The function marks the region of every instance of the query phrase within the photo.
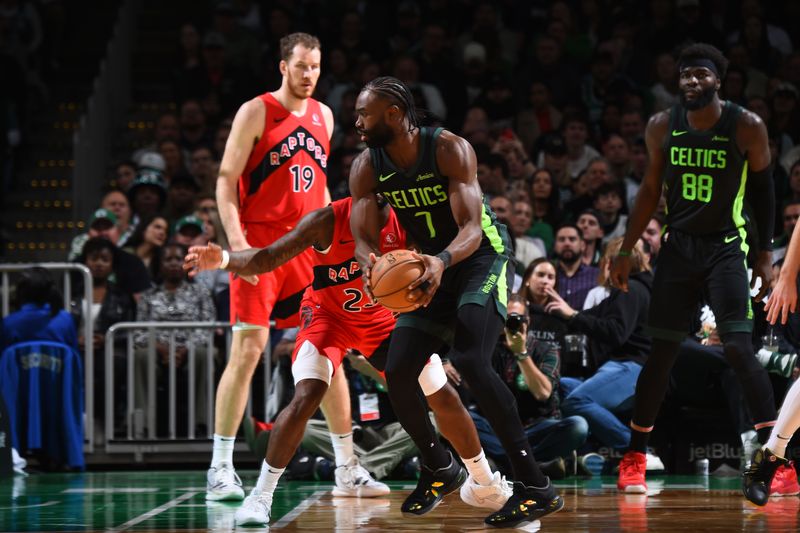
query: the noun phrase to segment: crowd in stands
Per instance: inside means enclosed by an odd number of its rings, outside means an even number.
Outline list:
[[[513,235],[517,277],[508,311],[521,317],[521,329],[507,328],[494,353],[494,365],[515,396],[537,458],[546,461],[583,455],[604,447],[607,456],[627,448],[635,381],[649,352],[650,339],[643,334],[664,221],[663,203],[636,247],[629,293],[609,287],[608,272],[649,159],[643,137],[648,116],[679,103],[676,60],[680,47],[699,40],[723,49],[731,63],[720,96],[754,111],[767,123],[774,167],[774,188],[779,204],[774,258],[779,263],[800,212],[800,51],[794,51],[789,21],[800,19],[800,4],[793,2],[671,0],[629,1],[507,1],[452,0],[385,2],[265,2],[220,0],[174,30],[176,57],[172,79],[155,80],[171,86],[176,111],[158,116],[150,141],[121,157],[109,176],[109,191],[90,219],[87,234],[76,237],[68,258],[86,263],[94,279],[94,300],[75,307],[95,317],[95,345],[99,348],[110,320],[206,320],[227,318],[227,274],[205,273],[191,282],[174,268],[181,247],[212,241],[226,246],[214,199],[215,180],[234,112],[243,101],[280,86],[278,38],[291,31],[307,31],[320,37],[323,47],[322,73],[315,97],[332,107],[336,122],[331,145],[328,185],[334,199],[348,195],[347,180],[352,159],[364,148],[355,129],[354,101],[364,83],[379,75],[395,75],[410,87],[429,124],[443,126],[467,138],[478,156],[478,178],[489,205]],[[796,354],[800,341],[794,324],[769,329],[757,305],[754,349],[769,352],[762,359],[775,376],[776,400],[799,369],[777,364],[775,354]],[[713,313],[698,309],[695,327],[688,331],[681,359],[707,354],[701,391],[720,390],[707,382],[723,383],[731,371],[716,346]],[[727,399],[731,423],[745,447],[752,446],[752,424],[735,390]],[[502,469],[504,451],[464,389],[486,451]],[[676,365],[675,389],[685,391],[695,385]],[[447,375],[459,386],[458,371],[450,365]],[[780,341],[766,346],[761,338],[768,333]],[[391,407],[380,402],[381,417]]]

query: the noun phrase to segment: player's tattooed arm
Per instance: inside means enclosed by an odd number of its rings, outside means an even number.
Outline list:
[[[224,252],[218,245],[211,243],[206,246],[192,246],[185,258],[183,267],[191,277],[204,270],[223,268],[224,253],[228,253],[228,261],[224,268],[241,276],[251,276],[271,271],[285,263],[312,245],[321,250],[331,246],[335,220],[332,206],[328,206],[312,212],[303,217],[295,228],[266,248],[250,248],[240,251]]]
[[[302,218],[296,227],[267,247],[258,249],[254,248],[238,252],[231,252],[229,264],[225,269],[243,276],[269,272],[279,267],[298,255],[310,246],[314,246],[318,249],[325,249],[331,245],[334,228],[334,215],[332,206],[328,206],[313,211]]]

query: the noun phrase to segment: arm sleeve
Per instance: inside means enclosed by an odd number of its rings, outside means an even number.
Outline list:
[[[756,220],[759,250],[764,251],[772,251],[772,239],[774,232],[775,210],[775,198],[772,174],[772,165],[760,171],[749,173],[748,180],[749,184],[748,189],[750,205]]]

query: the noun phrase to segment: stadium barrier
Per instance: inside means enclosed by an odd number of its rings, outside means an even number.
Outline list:
[[[105,451],[110,454],[117,453],[134,453],[137,457],[146,452],[166,451],[177,452],[200,452],[210,450],[209,441],[213,436],[214,419],[215,377],[214,339],[211,335],[205,347],[205,375],[204,386],[207,399],[205,416],[206,432],[202,435],[197,435],[195,429],[198,416],[196,409],[197,392],[195,384],[199,365],[197,345],[189,344],[186,364],[187,376],[186,406],[187,410],[187,433],[185,437],[178,435],[177,426],[178,414],[177,374],[175,330],[220,329],[225,330],[225,362],[230,356],[231,325],[226,322],[120,322],[110,327],[105,336]],[[127,371],[124,428],[115,427],[114,412],[115,400],[114,366],[114,341],[121,334],[126,335],[125,363]],[[143,413],[136,410],[135,383],[136,348],[134,341],[135,331],[147,331],[147,390],[146,407]],[[167,406],[158,404],[156,390],[156,334],[158,330],[170,330],[168,366],[166,373],[168,393]],[[157,410],[167,408],[168,428],[166,437],[157,434]],[[263,364],[263,384],[265,395],[265,406],[269,394],[271,378],[271,364]],[[246,408],[246,416],[251,416],[253,411],[253,398],[251,393]],[[272,359],[269,342],[261,359],[268,362]],[[141,432],[142,423],[146,428],[146,432]]]

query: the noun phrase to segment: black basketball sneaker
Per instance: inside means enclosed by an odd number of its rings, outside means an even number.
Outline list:
[[[445,496],[459,489],[467,479],[467,474],[463,467],[450,455],[451,460],[449,466],[434,470],[422,465],[418,482],[416,487],[406,499],[402,505],[401,510],[403,514],[423,515],[434,509],[442,500]]]
[[[774,454],[765,446],[756,450],[753,455],[750,466],[744,472],[742,478],[742,489],[745,496],[748,500],[757,505],[764,506],[768,502],[771,483],[774,476],[779,467],[783,465],[788,465],[789,461]]]
[[[513,482],[513,494],[502,508],[485,519],[485,524],[499,528],[511,528],[524,527],[544,516],[561,510],[564,506],[564,501],[556,492],[548,477],[547,486],[543,488],[529,487],[520,482]]]

